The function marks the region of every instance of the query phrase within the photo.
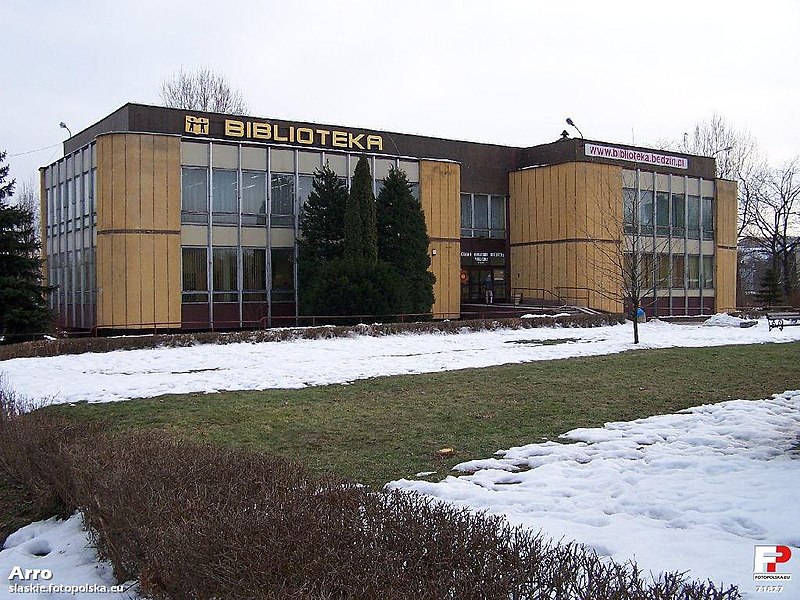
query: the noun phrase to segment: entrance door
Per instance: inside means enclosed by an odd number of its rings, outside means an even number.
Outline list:
[[[488,274],[493,278],[493,292],[495,302],[506,302],[506,295],[504,270],[490,267],[476,267],[468,266],[461,269],[461,299],[462,303],[477,303],[482,304],[486,302],[485,292],[486,288],[485,283]]]

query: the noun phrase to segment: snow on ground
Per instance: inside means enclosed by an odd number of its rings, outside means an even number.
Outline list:
[[[631,324],[597,328],[547,328],[469,332],[458,334],[411,334],[377,337],[354,335],[349,338],[164,348],[6,360],[0,366],[9,384],[20,396],[59,403],[82,401],[101,402],[179,393],[299,387],[341,383],[378,376],[421,373],[570,357],[610,354],[638,348],[692,347],[791,341],[800,341],[800,327],[769,331],[763,319],[757,326],[748,329],[689,325],[672,325],[657,320],[640,326],[641,344],[633,346]],[[561,344],[539,345],[534,342],[555,339],[571,340]]]
[[[688,570],[690,576],[740,584],[745,592],[755,590],[752,577],[754,544],[793,546],[794,558],[778,570],[795,571],[795,581],[784,583],[787,598],[800,598],[800,516],[796,496],[800,486],[800,461],[787,450],[800,438],[800,391],[757,402],[735,401],[632,422],[607,424],[604,428],[574,430],[566,435],[571,444],[549,442],[510,449],[484,461],[470,461],[459,466],[467,474],[437,483],[401,480],[389,486],[414,490],[466,506],[506,515],[512,523],[540,529],[552,537],[579,540],[620,561],[635,558],[645,571]],[[552,328],[463,333],[459,335],[424,334],[252,344],[210,345],[10,360],[0,363],[8,384],[21,395],[35,400],[103,402],[178,393],[242,389],[291,388],[347,382],[363,378],[615,353],[636,348],[691,347],[800,341],[800,328],[769,332],[764,320],[751,328],[672,325],[657,321],[641,325],[642,344],[632,345],[630,325],[588,329]],[[14,568],[51,570],[54,577],[39,584],[113,585],[109,565],[98,562],[77,515],[66,521],[49,520],[28,526],[10,536],[0,554],[0,576],[8,577]],[[136,598],[131,590],[122,593],[76,593],[75,598]],[[63,594],[8,594],[15,598],[57,598]],[[550,346],[535,343],[545,340],[564,340]]]
[[[97,553],[91,546],[80,515],[76,514],[65,521],[54,518],[25,526],[8,537],[0,554],[0,598],[32,599],[47,598],[73,598],[77,600],[126,600],[136,598],[135,583],[118,584],[108,563],[98,561]],[[29,570],[41,570],[36,573],[25,574]]]
[[[786,598],[800,598],[800,512],[796,495],[800,489],[800,454],[789,451],[800,439],[800,390],[759,401],[734,401],[697,407],[672,415],[608,424],[603,428],[577,429],[561,436],[571,443],[546,442],[498,451],[498,458],[461,463],[454,470],[470,473],[436,482],[401,480],[386,485],[390,488],[411,490],[462,506],[504,515],[514,524],[540,530],[553,538],[579,541],[620,562],[634,558],[645,572],[689,571],[688,576],[739,585],[748,598],[756,592],[753,577],[754,545],[786,545],[792,547],[793,558],[777,572],[794,572],[794,581],[782,582]]]

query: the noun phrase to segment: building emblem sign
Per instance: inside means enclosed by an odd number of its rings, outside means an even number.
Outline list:
[[[185,132],[197,135],[209,135],[209,119],[190,115],[186,115],[185,120]]]
[[[585,155],[588,157],[596,157],[643,163],[682,169],[688,169],[688,158],[660,154],[648,151],[585,143]]]
[[[383,136],[372,133],[360,133],[292,125],[281,125],[264,121],[246,121],[234,119],[225,119],[221,133],[224,137],[269,142],[284,143],[308,146],[340,148],[346,150],[383,151]],[[209,119],[191,115],[185,115],[185,133],[196,135],[211,135]]]

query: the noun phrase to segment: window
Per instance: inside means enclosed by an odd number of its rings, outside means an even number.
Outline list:
[[[671,287],[671,262],[669,254],[658,254],[657,271],[657,287],[661,289],[667,289]]]
[[[83,213],[84,217],[84,227],[89,227],[91,224],[91,217],[93,213],[93,189],[92,180],[93,172],[84,173],[83,181],[84,189],[84,209]]]
[[[471,237],[472,221],[472,198],[470,194],[462,193],[461,196],[461,237]]]
[[[473,233],[472,237],[484,238],[488,237],[489,231],[489,199],[488,195],[482,194],[475,194],[473,197]]]
[[[237,258],[237,249],[233,247],[216,247],[212,249],[213,263],[213,276],[212,278],[214,302],[234,302],[238,301]]]
[[[206,248],[199,248],[183,247],[182,253],[183,290],[182,301],[186,303],[208,302],[207,269],[207,252]]]
[[[656,192],[656,225],[657,229],[656,234],[659,236],[668,236],[670,228],[670,220],[669,215],[670,203],[669,192]]]
[[[700,281],[699,278],[699,271],[700,257],[697,255],[688,255],[688,274],[687,287],[690,289],[698,289]]]
[[[66,230],[70,232],[73,228],[73,221],[75,214],[74,187],[74,180],[70,179],[66,183],[65,187],[66,195],[64,199],[67,217],[67,223]]]
[[[272,214],[271,225],[278,227],[294,227],[294,201],[295,195],[293,174],[285,174],[273,173],[271,177],[271,210]]]
[[[674,288],[684,288],[685,282],[685,258],[683,254],[676,254],[672,256],[672,274],[671,272],[672,279],[671,286]]]
[[[265,302],[267,299],[266,284],[266,250],[261,248],[242,248],[243,272],[243,302]]]
[[[688,236],[691,239],[700,239],[700,199],[698,196],[690,195],[688,199],[687,222]]]
[[[243,225],[266,225],[266,173],[257,171],[242,171],[242,188],[241,199],[242,221]]]
[[[417,182],[411,182],[410,185],[411,192],[413,197],[418,201],[420,200],[419,189],[419,183]]]
[[[231,170],[213,169],[212,174],[212,198],[213,220],[213,224],[238,224],[237,185],[237,171]]]
[[[298,180],[298,188],[297,193],[299,205],[301,210],[305,205],[313,189],[313,175],[299,175]]]
[[[714,256],[703,256],[702,260],[703,266],[703,283],[702,287],[705,289],[714,289]]]
[[[58,195],[56,199],[56,207],[57,221],[60,233],[64,233],[66,220],[67,216],[67,212],[64,207],[64,199],[66,196],[66,186],[63,182],[58,185]]]
[[[96,169],[92,169],[91,174],[92,196],[92,223],[96,226],[97,218],[96,208],[97,188],[97,184]]]
[[[653,192],[650,190],[641,190],[641,194],[639,208],[639,216],[642,233],[647,234],[652,234],[654,219],[654,203]]]
[[[294,259],[293,249],[275,248],[271,250],[272,270],[272,301],[294,301],[294,278],[293,269]]]
[[[635,233],[636,229],[635,215],[636,213],[636,190],[631,188],[623,188],[623,215],[624,229],[625,233]]]
[[[646,292],[654,287],[654,269],[655,267],[654,254],[641,254],[639,263],[640,273],[641,291]]]
[[[714,229],[713,225],[714,221],[713,206],[713,198],[709,197],[702,197],[702,240],[714,240]]]
[[[506,197],[501,195],[475,194],[461,193],[461,237],[505,239],[506,235]]]
[[[182,170],[182,194],[181,198],[182,206],[182,223],[208,223],[208,218],[207,192],[208,184],[208,173],[207,169],[201,168],[190,168],[184,167]]]
[[[83,213],[83,178],[80,173],[75,176],[74,183],[74,190],[73,203],[75,206],[75,222],[74,229],[81,229],[83,221],[82,215]]]
[[[47,228],[46,227],[47,235],[52,237],[55,233],[54,226],[54,221],[55,217],[54,210],[54,189],[50,188],[52,189],[47,189],[46,195],[47,201],[47,211],[46,222]]]
[[[682,192],[681,194],[672,194],[672,235],[678,237],[684,237],[685,233],[685,216],[686,212],[685,207],[686,200],[685,196]]]
[[[505,239],[505,196],[492,195],[491,198],[491,204],[490,208],[491,222],[490,237],[493,238]]]

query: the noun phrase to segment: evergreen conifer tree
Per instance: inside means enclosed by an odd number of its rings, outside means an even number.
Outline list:
[[[377,215],[378,253],[379,259],[393,265],[403,281],[406,291],[406,306],[402,307],[402,312],[411,313],[426,313],[430,311],[434,301],[433,286],[436,277],[428,270],[430,259],[428,253],[429,239],[427,233],[424,214],[420,203],[414,198],[409,181],[403,171],[392,168],[377,198]]]
[[[308,305],[308,296],[305,292],[311,288],[324,265],[334,260],[342,257],[344,244],[344,217],[348,196],[346,185],[327,164],[323,168],[315,171],[311,192],[300,217],[301,236],[298,242],[299,294],[301,311],[307,314],[315,312],[314,307]]]
[[[46,304],[47,288],[41,285],[42,279],[42,262],[38,255],[39,247],[34,229],[34,218],[28,209],[10,205],[9,201],[13,194],[15,180],[5,183],[9,170],[9,165],[2,166],[6,153],[0,151],[0,336],[9,342],[25,340],[27,334],[40,333],[50,329],[52,318]]]
[[[761,302],[768,306],[773,306],[779,304],[783,299],[781,282],[777,271],[770,267],[765,273],[761,281],[761,288],[757,296]]]
[[[378,258],[375,197],[373,191],[372,177],[368,159],[362,155],[359,159],[355,169],[345,213],[344,232],[344,256],[349,259],[359,261],[363,260],[374,265]]]

